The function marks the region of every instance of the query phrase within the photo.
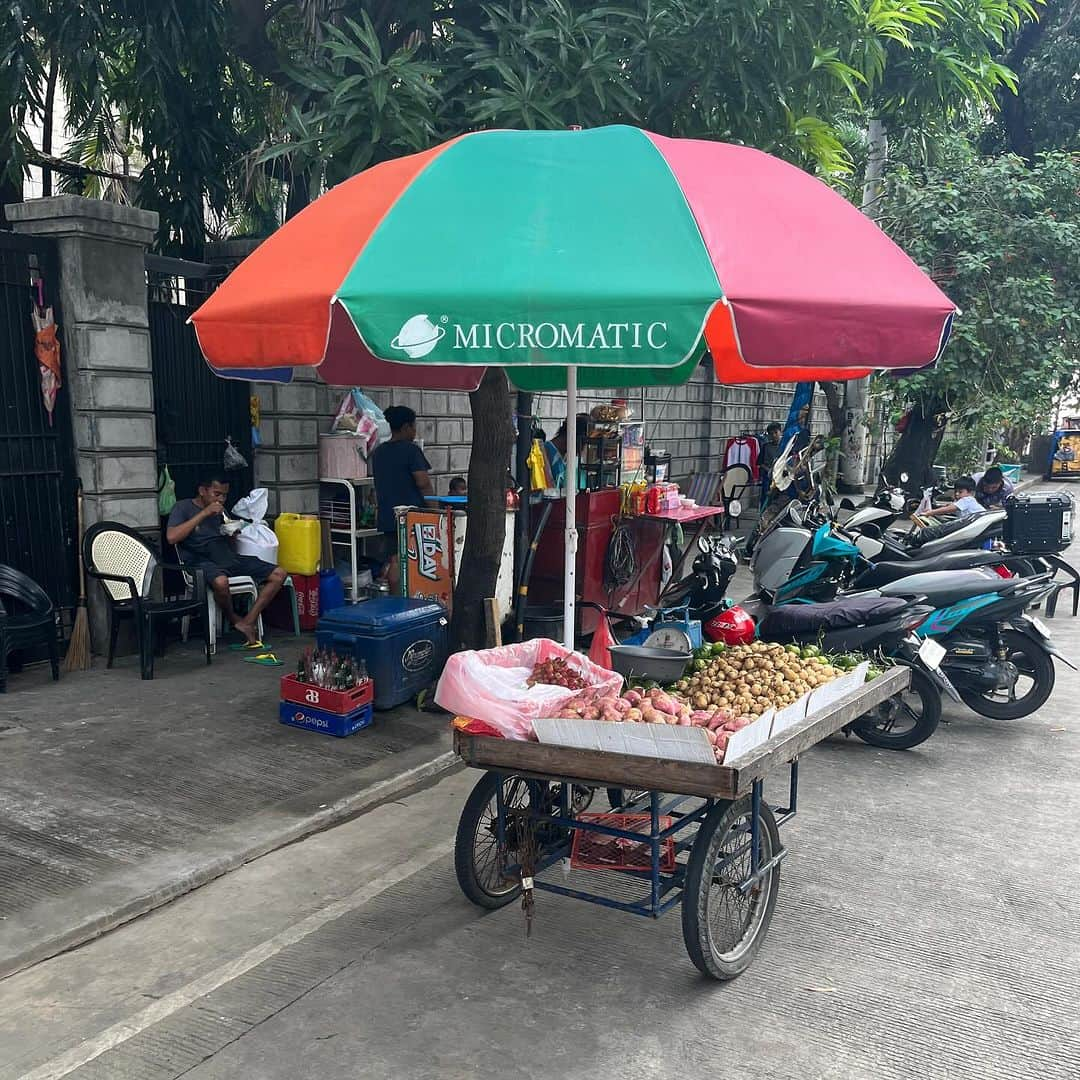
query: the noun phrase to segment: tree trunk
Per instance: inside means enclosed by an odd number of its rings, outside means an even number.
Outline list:
[[[914,495],[931,483],[931,467],[935,459],[943,437],[947,416],[945,411],[925,411],[921,405],[916,404],[910,411],[906,427],[885,463],[883,470],[889,483],[901,486]],[[909,479],[904,483],[900,478],[902,473],[906,473]]]
[[[451,650],[483,648],[485,635],[484,599],[494,596],[505,536],[506,503],[505,482],[514,436],[510,416],[508,383],[502,368],[490,367],[479,388],[470,394],[473,434],[468,481],[469,500],[468,525],[461,567],[455,592],[451,634]]]
[[[845,390],[845,418],[840,453],[840,475],[838,489],[843,492],[861,493],[865,478],[868,425],[869,377],[847,382]],[[868,152],[861,207],[863,213],[874,219],[878,217],[887,152],[887,135],[882,118],[871,118],[868,125]]]
[[[287,196],[285,214],[285,220],[289,220],[309,205],[311,201],[310,182],[308,174],[301,172],[291,172]]]
[[[46,155],[53,155],[53,140],[55,97],[58,75],[58,61],[57,48],[54,43],[49,52],[47,83],[44,101],[44,108],[42,124],[42,152]],[[52,183],[53,176],[51,167],[42,166],[42,195],[47,198],[53,194]]]
[[[0,177],[0,227],[8,231],[11,227],[4,208],[10,204],[22,203],[23,198],[22,178],[20,174],[17,178],[5,177]]]
[[[826,460],[826,474],[831,485],[836,486],[838,482],[839,462],[838,447],[831,441],[842,439],[844,429],[845,415],[842,398],[842,383],[823,381],[818,384],[823,391],[830,419],[830,445]]]

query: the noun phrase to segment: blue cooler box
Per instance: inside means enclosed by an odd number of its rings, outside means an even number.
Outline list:
[[[448,616],[442,605],[432,601],[394,597],[385,597],[328,611],[319,620],[316,631],[317,645],[362,660],[374,682],[374,706],[378,709],[388,709],[407,701],[435,681],[445,661],[448,648]]]

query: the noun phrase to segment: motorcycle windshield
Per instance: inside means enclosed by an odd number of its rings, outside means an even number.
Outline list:
[[[826,559],[847,558],[854,558],[860,555],[859,548],[834,534],[829,523],[824,523],[815,531],[812,549],[813,556]]]

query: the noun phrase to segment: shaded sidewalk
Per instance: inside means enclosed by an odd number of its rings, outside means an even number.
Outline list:
[[[243,663],[240,656],[223,650],[207,668],[198,644],[174,645],[157,661],[154,681],[141,681],[136,657],[121,658],[110,672],[99,657],[90,672],[65,675],[54,685],[42,666],[10,677],[8,694],[0,696],[0,978],[98,935],[271,850],[394,798],[455,766],[446,718],[404,707],[376,714],[373,726],[342,740],[278,723],[278,680],[306,641],[280,633],[272,641],[287,667],[276,669]]]

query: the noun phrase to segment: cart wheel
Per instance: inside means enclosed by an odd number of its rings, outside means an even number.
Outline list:
[[[751,875],[750,837],[752,805],[749,795],[735,803],[719,802],[705,819],[697,835],[688,865],[683,894],[682,917],[685,946],[692,961],[702,973],[724,981],[740,975],[752,962],[770,925],[779,885],[779,866],[775,866],[745,895],[739,891],[739,884]],[[760,864],[768,863],[780,849],[779,832],[771,810],[763,801],[761,805]]]
[[[528,805],[531,791],[523,778],[487,772],[480,779],[467,799],[457,829],[454,861],[457,878],[464,895],[476,905],[490,909],[497,909],[513,901],[520,894],[520,882],[515,879],[503,879],[498,848],[496,790],[502,782],[504,803],[507,810]],[[514,822],[507,821],[507,853],[515,849]]]

